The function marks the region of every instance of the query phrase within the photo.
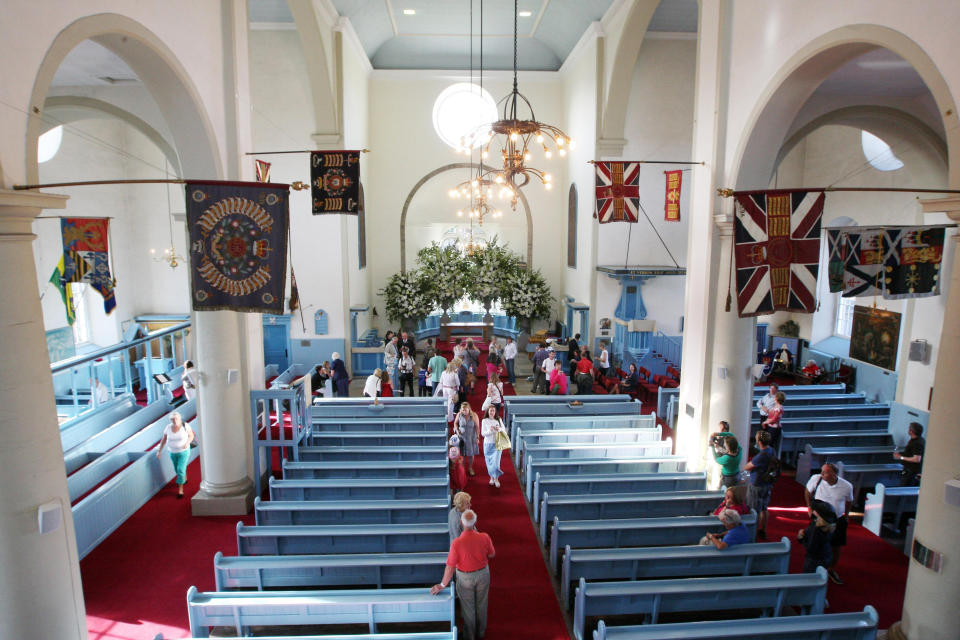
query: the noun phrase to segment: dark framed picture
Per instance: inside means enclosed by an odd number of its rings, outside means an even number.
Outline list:
[[[896,369],[901,322],[901,313],[863,306],[854,306],[850,343],[849,357],[892,371]]]

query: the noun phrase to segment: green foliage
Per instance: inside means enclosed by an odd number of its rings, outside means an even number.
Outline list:
[[[429,292],[428,282],[421,271],[414,270],[403,273],[397,273],[390,277],[385,288],[379,292],[385,299],[386,314],[389,320],[394,322],[407,319],[416,321],[424,318],[433,311],[433,301]]]
[[[417,260],[421,271],[427,281],[428,290],[434,302],[443,309],[450,309],[466,292],[466,284],[469,278],[469,264],[465,261],[464,256],[453,246],[443,248],[435,242],[418,252]]]
[[[486,247],[477,250],[465,258],[470,268],[467,284],[467,293],[471,298],[486,303],[503,298],[507,292],[507,284],[511,276],[522,269],[519,258],[500,244],[495,236]]]

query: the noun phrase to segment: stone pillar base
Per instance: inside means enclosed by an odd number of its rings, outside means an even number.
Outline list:
[[[255,490],[252,482],[247,479],[242,485],[229,492],[219,492],[215,494],[202,487],[191,499],[192,516],[247,515],[251,510],[253,505]]]

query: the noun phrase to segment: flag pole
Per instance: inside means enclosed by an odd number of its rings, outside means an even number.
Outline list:
[[[761,193],[793,191],[824,192],[889,192],[912,193],[931,193],[960,194],[960,190],[952,189],[929,189],[907,188],[879,187],[812,187],[810,188],[801,187],[797,188],[780,188],[764,190],[747,190],[741,191],[728,188],[717,188],[717,194],[722,197],[732,197],[736,195],[758,194]]]
[[[313,153],[317,150],[286,150],[283,151],[246,152],[248,153],[243,154],[247,156],[266,155],[298,154]],[[359,150],[340,150],[332,151],[330,152],[349,153],[370,153],[370,149],[361,149]]]
[[[18,185],[13,185],[13,190],[19,191],[37,189],[80,186],[107,185],[160,184],[187,184],[193,182],[201,182],[205,184],[240,185],[271,185],[275,187],[282,187],[287,186],[297,191],[310,189],[309,183],[298,181],[289,184],[277,183],[265,183],[198,179],[194,180],[180,179],[123,179],[121,180],[105,180],[83,181]]]

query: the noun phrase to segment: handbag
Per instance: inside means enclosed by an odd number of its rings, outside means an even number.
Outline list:
[[[508,450],[512,448],[512,445],[509,436],[503,431],[498,431],[496,438],[496,447],[498,451]]]

